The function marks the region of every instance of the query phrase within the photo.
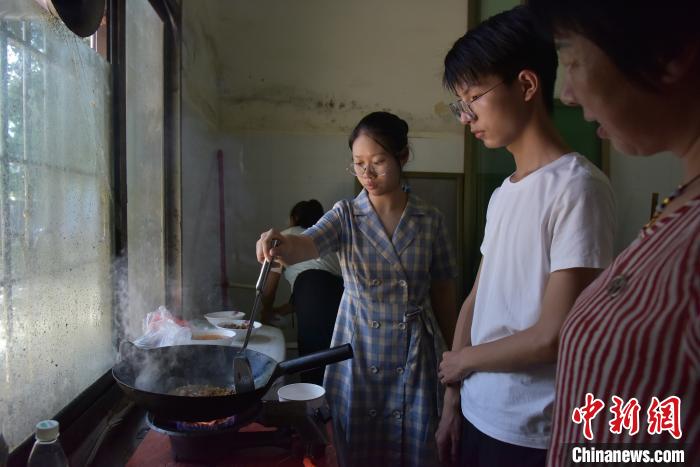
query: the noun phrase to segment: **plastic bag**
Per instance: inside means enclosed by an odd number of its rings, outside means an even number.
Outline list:
[[[190,329],[185,322],[176,318],[164,307],[160,306],[156,311],[148,313],[144,320],[144,335],[140,337],[133,342],[137,346],[145,348],[152,348],[176,345],[187,344],[191,343],[192,334]]]

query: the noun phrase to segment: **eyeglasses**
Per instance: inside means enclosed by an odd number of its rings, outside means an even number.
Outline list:
[[[358,177],[369,176],[373,175],[376,177],[381,177],[387,174],[387,163],[383,161],[369,164],[362,162],[353,162],[345,169],[351,176]]]
[[[504,84],[504,81],[502,81],[497,84],[493,86],[486,91],[479,95],[475,97],[469,102],[460,99],[455,102],[449,104],[450,109],[455,117],[461,122],[461,117],[463,113],[470,121],[474,121],[478,118],[472,108],[470,104],[473,104],[484,96],[488,93],[502,84]]]

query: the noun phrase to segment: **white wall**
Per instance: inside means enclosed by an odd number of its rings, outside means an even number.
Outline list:
[[[641,228],[649,219],[652,193],[659,192],[659,200],[671,193],[680,182],[682,173],[680,159],[669,153],[664,153],[649,157],[627,156],[612,149],[610,157],[610,176],[617,203],[617,223],[615,243],[615,251],[619,252],[632,242],[639,232]]]
[[[187,317],[195,317],[207,312],[221,309],[221,282],[219,262],[219,235],[218,178],[216,153],[220,146],[220,134],[218,129],[217,58],[205,25],[204,12],[195,4],[184,0],[183,4],[182,97],[182,234],[183,314]]]
[[[222,60],[220,85],[222,128],[226,130],[271,130],[347,134],[361,117],[370,112],[387,108],[407,119],[414,135],[428,133],[444,133],[461,134],[461,128],[455,124],[447,106],[449,96],[440,85],[443,57],[456,38],[465,33],[467,20],[466,1],[446,0],[436,3],[419,0],[356,0],[352,2],[331,2],[320,0],[290,2],[275,0],[227,3],[214,0],[203,0],[204,8],[211,8],[218,20],[213,27]]]
[[[192,317],[199,316],[204,313],[221,309],[220,271],[219,260],[219,219],[216,151],[219,147],[218,134],[212,126],[192,109],[191,104],[183,103],[182,112],[182,211],[183,247],[182,251],[183,287],[183,312],[185,316]]]

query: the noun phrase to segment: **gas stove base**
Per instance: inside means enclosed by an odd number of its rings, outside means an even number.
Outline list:
[[[292,435],[290,429],[280,429],[273,431],[260,431],[214,434],[204,437],[184,437],[169,435],[173,456],[177,462],[190,462],[217,461],[229,458],[274,459],[292,456]]]

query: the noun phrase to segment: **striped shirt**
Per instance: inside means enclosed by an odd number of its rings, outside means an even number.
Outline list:
[[[549,459],[549,466],[567,465],[571,455],[568,443],[606,443],[665,444],[664,448],[684,448],[686,465],[700,465],[700,399],[698,395],[700,368],[700,197],[697,197],[641,234],[579,297],[562,328],[558,363],[553,431]],[[632,434],[632,425],[613,427],[614,412],[634,399],[638,402],[636,415],[628,420],[638,417],[638,433]],[[674,395],[680,399],[679,421],[680,439],[673,436],[673,409],[659,426],[660,404],[668,403]],[[585,437],[581,415],[588,393],[598,401],[598,413],[591,419],[589,437]],[[614,403],[614,395],[621,399]]]

